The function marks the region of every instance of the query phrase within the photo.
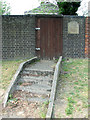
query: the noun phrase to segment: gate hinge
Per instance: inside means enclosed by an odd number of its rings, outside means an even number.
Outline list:
[[[40,48],[36,48],[36,50],[40,50]]]
[[[40,28],[35,28],[35,30],[40,30]]]

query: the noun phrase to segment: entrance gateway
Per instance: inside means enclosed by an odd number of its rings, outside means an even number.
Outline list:
[[[62,42],[63,38],[63,21],[62,17],[56,18],[57,17],[53,18],[55,17],[42,18],[38,17],[40,18],[36,18],[36,54],[39,58],[44,59],[53,59],[54,57],[56,58],[60,56],[61,54],[62,56],[63,41]]]

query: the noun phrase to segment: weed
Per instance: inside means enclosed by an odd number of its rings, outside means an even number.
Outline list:
[[[13,95],[11,94],[10,93],[9,98],[7,104],[10,103],[11,103],[15,105],[17,104],[18,99],[17,98],[13,98]]]
[[[81,111],[81,108],[78,107],[77,110],[80,111]]]
[[[88,107],[90,107],[90,104],[88,104]]]
[[[63,62],[66,60],[63,58],[62,61]]]
[[[66,109],[65,110],[66,114],[68,115],[72,114],[74,109],[73,104],[77,102],[75,101],[74,101],[72,97],[68,97],[68,104]]]
[[[88,108],[88,104],[86,103],[87,104],[84,103],[82,107],[84,108]]]
[[[9,96],[9,99],[13,99],[13,95],[11,93]]]
[[[76,85],[80,84],[78,82],[74,82],[75,86]]]
[[[72,97],[68,97],[68,102],[71,103],[75,103],[77,102],[73,100]]]
[[[41,115],[42,118],[45,118],[46,116],[46,114],[42,112]]]
[[[76,94],[72,92],[69,94],[74,95]]]
[[[74,109],[72,104],[70,103],[68,103],[68,105],[66,109],[65,110],[66,114],[68,115],[72,114]]]
[[[43,102],[44,105],[48,105],[49,103],[49,101],[47,101]]]
[[[50,101],[46,101],[42,103],[40,113],[41,118],[45,118],[46,117],[47,109],[49,102]]]
[[[22,85],[23,82],[20,82],[17,84]]]

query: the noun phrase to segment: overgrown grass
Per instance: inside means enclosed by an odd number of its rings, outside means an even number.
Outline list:
[[[72,59],[64,60],[63,58],[62,67],[62,71],[63,71],[60,76],[60,79],[57,91],[58,91],[58,97],[61,101],[62,98],[63,102],[64,100],[66,104],[59,107],[63,107],[61,110],[61,108],[57,111],[63,111],[57,114],[56,112],[58,118],[59,115],[62,118],[71,118],[76,117],[76,118],[80,117],[84,118],[82,117],[88,117],[88,59]]]
[[[20,64],[21,63],[27,60],[27,59],[23,60],[19,60],[7,61],[2,61],[2,80],[0,80],[0,86],[2,86],[2,89],[6,90],[9,84],[10,84],[10,80],[11,81],[13,76],[17,70]]]
[[[88,107],[88,60],[86,59],[69,59],[68,61],[64,61],[63,66],[63,70],[68,72],[68,74],[62,74],[62,78],[66,80],[64,81],[67,81],[67,85],[72,89],[65,94],[68,96],[67,99],[67,109],[66,107],[65,111],[67,115],[72,114],[73,116],[74,112],[78,111],[76,112],[78,112],[82,111],[82,113],[84,109]]]

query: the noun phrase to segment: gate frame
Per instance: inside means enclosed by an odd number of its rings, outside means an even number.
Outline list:
[[[61,53],[62,56],[63,52],[63,15],[51,14],[36,14],[35,17],[36,29],[38,25],[37,22],[38,24],[37,20],[41,18],[61,18],[62,20],[62,46],[61,50],[62,48]],[[38,50],[38,54],[36,49],[37,47],[37,38],[40,39],[40,31],[37,35],[37,29],[35,32],[35,42],[36,40],[35,48],[35,52],[36,56],[37,56],[41,59],[42,59],[40,55],[39,57],[39,52]],[[38,35],[39,33],[39,38],[37,37]],[[40,25],[39,23],[39,27],[40,29]],[[53,57],[53,58],[57,58],[57,57]],[[47,58],[42,58],[45,59]],[[48,59],[50,59],[49,57]],[[59,55],[58,57],[59,58]]]

